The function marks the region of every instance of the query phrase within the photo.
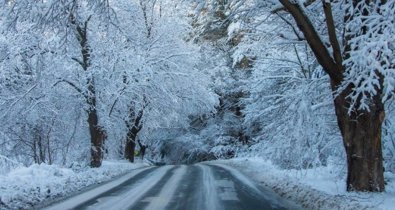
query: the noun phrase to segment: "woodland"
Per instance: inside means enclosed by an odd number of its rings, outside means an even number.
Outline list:
[[[138,152],[144,150],[147,160],[169,164],[190,164],[202,161],[240,157],[261,157],[284,169],[302,170],[331,165],[338,169],[339,176],[345,176],[347,191],[385,191],[386,173],[395,173],[395,1],[389,0],[98,0],[2,0],[0,7],[0,174],[6,174],[18,167],[37,164],[56,165],[66,168],[81,167],[100,168],[103,160],[127,160],[133,163]]]

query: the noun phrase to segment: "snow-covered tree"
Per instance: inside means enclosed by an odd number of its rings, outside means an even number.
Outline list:
[[[161,5],[178,3],[171,1],[151,1],[157,3],[149,4],[144,1],[119,1],[110,3],[106,1],[60,1],[37,2],[30,4],[23,2],[7,2],[1,10],[5,17],[1,22],[2,35],[10,39],[12,43],[2,42],[1,49],[2,86],[7,87],[2,90],[3,109],[7,112],[7,120],[3,115],[4,122],[13,124],[14,131],[1,130],[9,139],[11,133],[21,134],[21,128],[28,128],[33,131],[24,132],[27,137],[31,133],[45,133],[52,139],[51,144],[58,148],[56,156],[69,155],[70,145],[74,147],[73,153],[86,154],[87,150],[91,150],[91,166],[96,167],[100,166],[105,150],[118,150],[120,145],[124,146],[129,127],[131,128],[137,114],[145,107],[141,122],[144,126],[140,132],[149,144],[149,130],[161,127],[180,127],[188,124],[189,115],[211,110],[216,103],[216,97],[207,86],[209,80],[198,69],[196,64],[199,54],[193,44],[186,42],[188,24],[182,21],[175,25],[176,20],[181,18],[172,11],[178,7],[172,6],[161,7]],[[14,122],[15,116],[22,110],[37,118],[28,117],[33,121],[28,127]],[[90,138],[91,141],[76,141],[77,137],[81,139]],[[28,122],[25,117],[20,119],[24,124]],[[15,146],[15,139],[7,142]],[[40,104],[41,112],[37,111]],[[106,135],[109,139],[104,142]],[[15,67],[21,71],[14,71]],[[36,124],[43,128],[38,129]]]
[[[383,163],[381,143],[382,126],[385,116],[384,104],[386,100],[392,97],[394,91],[393,87],[394,53],[393,41],[394,19],[393,13],[395,4],[391,1],[324,1],[320,2],[310,1],[302,2],[298,1],[278,0],[284,8],[292,16],[312,50],[319,63],[330,77],[332,90],[334,94],[334,101],[338,123],[343,139],[346,151],[348,168],[347,185],[347,190],[368,191],[384,191]],[[315,25],[314,16],[308,17],[321,4],[322,9],[318,14],[324,17],[325,28]],[[273,11],[278,12],[283,10],[278,7]],[[339,33],[340,29],[344,28],[345,34]],[[336,18],[343,18],[344,22],[339,22]],[[323,30],[327,35],[321,36]],[[341,36],[345,38],[343,44]]]

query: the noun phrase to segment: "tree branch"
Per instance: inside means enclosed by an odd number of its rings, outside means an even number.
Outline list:
[[[117,102],[118,102],[119,98],[117,98],[112,105],[109,113],[109,117],[110,117],[114,109]]]
[[[279,0],[284,6],[287,10],[294,18],[299,28],[303,33],[308,43],[315,55],[318,61],[325,71],[330,77],[334,82],[339,83],[342,81],[342,69],[338,69],[338,66],[332,58],[328,50],[318,34],[311,21],[306,15],[300,5],[296,3],[292,3],[288,0]]]
[[[304,38],[300,36],[300,35],[292,23],[278,13],[274,13],[278,16],[288,25],[291,27],[294,33],[297,37],[297,40],[300,41],[306,40]]]
[[[77,58],[74,57],[71,59],[75,61],[83,67],[84,67],[84,63],[80,60]]]
[[[322,0],[324,11],[326,18],[326,22],[328,30],[329,39],[332,46],[333,52],[333,57],[338,67],[338,69],[343,69],[342,65],[343,61],[342,54],[339,42],[336,33],[336,29],[333,17],[331,3],[329,3],[324,0]]]
[[[272,13],[278,13],[278,12],[286,10],[286,7],[278,7],[280,8],[275,8],[275,9],[270,12]],[[304,5],[302,6],[306,7],[310,6],[310,5],[316,1],[317,0],[308,0],[302,4]]]
[[[57,86],[58,84],[63,82],[71,86],[72,87],[85,98],[88,98],[79,87],[70,81],[69,81],[65,79],[62,79],[58,81],[54,84],[53,83],[53,87]]]

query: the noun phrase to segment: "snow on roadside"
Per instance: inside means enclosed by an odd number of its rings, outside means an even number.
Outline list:
[[[364,193],[346,192],[345,185],[345,178],[340,177],[336,167],[322,167],[313,169],[299,170],[284,170],[275,166],[269,161],[258,158],[238,158],[236,159],[213,161],[232,166],[238,169],[253,180],[273,189],[276,193],[283,197],[298,203],[307,209],[350,209],[354,210],[368,209],[389,210],[395,208],[395,174],[388,173],[384,174],[387,182],[386,188],[386,192],[380,193]]]
[[[91,168],[87,167],[78,169],[63,168],[55,165],[35,164],[28,167],[20,167],[4,175],[0,175],[0,209],[29,209],[46,201],[68,195],[71,193],[93,184],[96,184],[110,180],[115,177],[125,173],[131,170],[147,166],[149,165],[145,163],[136,163],[132,164],[126,161],[104,161],[102,167],[98,168]]]

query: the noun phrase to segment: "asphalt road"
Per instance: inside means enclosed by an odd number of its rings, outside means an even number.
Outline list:
[[[115,210],[124,210],[128,209],[143,210],[160,210],[164,209],[175,210],[253,210],[286,209],[302,209],[280,197],[269,189],[259,187],[254,183],[235,169],[228,166],[220,165],[197,164],[195,165],[184,165],[153,167],[135,170],[132,172],[113,181],[89,190],[47,207],[48,210],[70,209]]]

